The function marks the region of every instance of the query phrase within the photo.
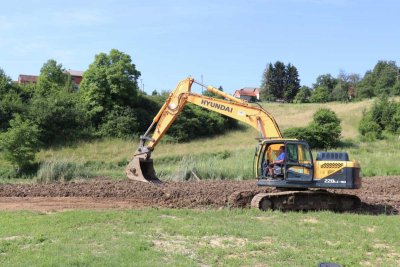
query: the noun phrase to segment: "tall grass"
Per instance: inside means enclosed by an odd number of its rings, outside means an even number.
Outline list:
[[[234,179],[239,180],[252,178],[253,174],[252,163],[253,159],[251,151],[247,149],[239,149],[241,150],[231,151],[226,150],[215,153],[204,153],[192,155],[186,155],[181,157],[166,157],[156,158],[155,163],[155,167],[159,177],[164,180],[205,179]],[[175,160],[168,160],[172,158]]]
[[[72,180],[74,178],[86,178],[92,175],[87,171],[84,166],[78,163],[73,162],[69,162],[62,159],[58,160],[50,161],[45,161],[41,164],[37,173],[37,180],[40,182],[66,181]]]

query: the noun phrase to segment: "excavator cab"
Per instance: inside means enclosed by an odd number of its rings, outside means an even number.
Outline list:
[[[312,154],[307,143],[299,140],[286,140],[278,139],[276,140],[262,140],[260,143],[255,156],[256,172],[256,176],[259,180],[259,185],[264,185],[278,187],[302,187],[307,188],[307,182],[311,182],[313,179],[313,168],[314,170]],[[275,165],[273,169],[275,176],[273,179],[269,169],[270,163],[273,163],[279,155],[279,148],[283,146],[285,149],[285,159],[283,164],[279,166]]]

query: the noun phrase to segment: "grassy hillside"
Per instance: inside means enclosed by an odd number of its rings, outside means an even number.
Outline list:
[[[263,107],[273,115],[282,129],[290,128],[291,127],[304,126],[310,122],[314,113],[320,108],[328,108],[334,111],[342,121],[341,124],[343,130],[342,134],[344,138],[352,138],[358,135],[357,127],[361,118],[363,110],[369,108],[372,104],[374,100],[364,100],[364,101],[352,103],[341,103],[337,102],[320,104],[264,104]]]
[[[230,132],[224,135],[211,138],[198,139],[188,143],[173,144],[161,142],[156,148],[153,154],[157,173],[163,179],[180,179],[189,175],[192,170],[201,178],[216,179],[222,178],[241,179],[251,178],[253,174],[252,164],[255,147],[257,143],[255,139],[258,135],[257,131],[243,125],[243,129]],[[303,104],[289,104],[267,103],[263,104],[264,108],[270,112],[276,119],[282,130],[295,126],[306,126],[312,119],[313,114],[318,108],[326,107],[334,110],[342,121],[342,136],[346,140],[347,147],[339,149],[348,151],[351,158],[359,160],[362,164],[364,176],[379,175],[391,175],[400,174],[400,168],[390,160],[399,157],[400,145],[397,139],[378,141],[371,143],[364,143],[359,141],[357,127],[364,109],[369,108],[372,104],[373,100],[366,100],[361,102],[351,103]],[[123,170],[138,145],[137,139],[129,141],[118,139],[109,139],[90,142],[81,142],[69,147],[54,148],[41,151],[37,156],[37,161],[48,163],[42,168],[41,173],[58,172],[62,173],[69,172],[64,176],[80,176],[84,177],[97,176],[109,176],[117,178],[124,177]],[[12,168],[6,161],[0,161],[0,175],[5,173]]]

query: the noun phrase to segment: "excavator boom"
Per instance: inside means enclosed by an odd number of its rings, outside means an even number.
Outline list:
[[[211,86],[206,86],[196,81],[192,78],[188,78],[181,81],[171,93],[153,120],[150,126],[144,135],[140,139],[140,143],[138,148],[134,154],[133,158],[125,169],[125,173],[130,179],[147,182],[160,182],[156,176],[151,157],[151,153],[155,147],[182,111],[187,103],[191,103],[212,111],[216,112],[243,122],[251,126],[260,132],[261,138],[274,138],[278,139],[282,138],[282,134],[274,118],[266,111],[261,107],[253,106],[242,100],[229,95]],[[224,97],[226,99],[220,99],[209,97],[191,92],[191,88],[194,82],[204,87],[209,91]]]

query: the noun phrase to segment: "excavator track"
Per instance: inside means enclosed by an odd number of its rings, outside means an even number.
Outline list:
[[[345,194],[337,194],[322,190],[309,190],[305,191],[286,191],[270,193],[260,193],[254,196],[251,202],[251,207],[254,208],[264,210],[281,210],[285,211],[289,210],[294,211],[321,210],[344,211],[356,209],[361,205],[361,201],[357,196]]]

